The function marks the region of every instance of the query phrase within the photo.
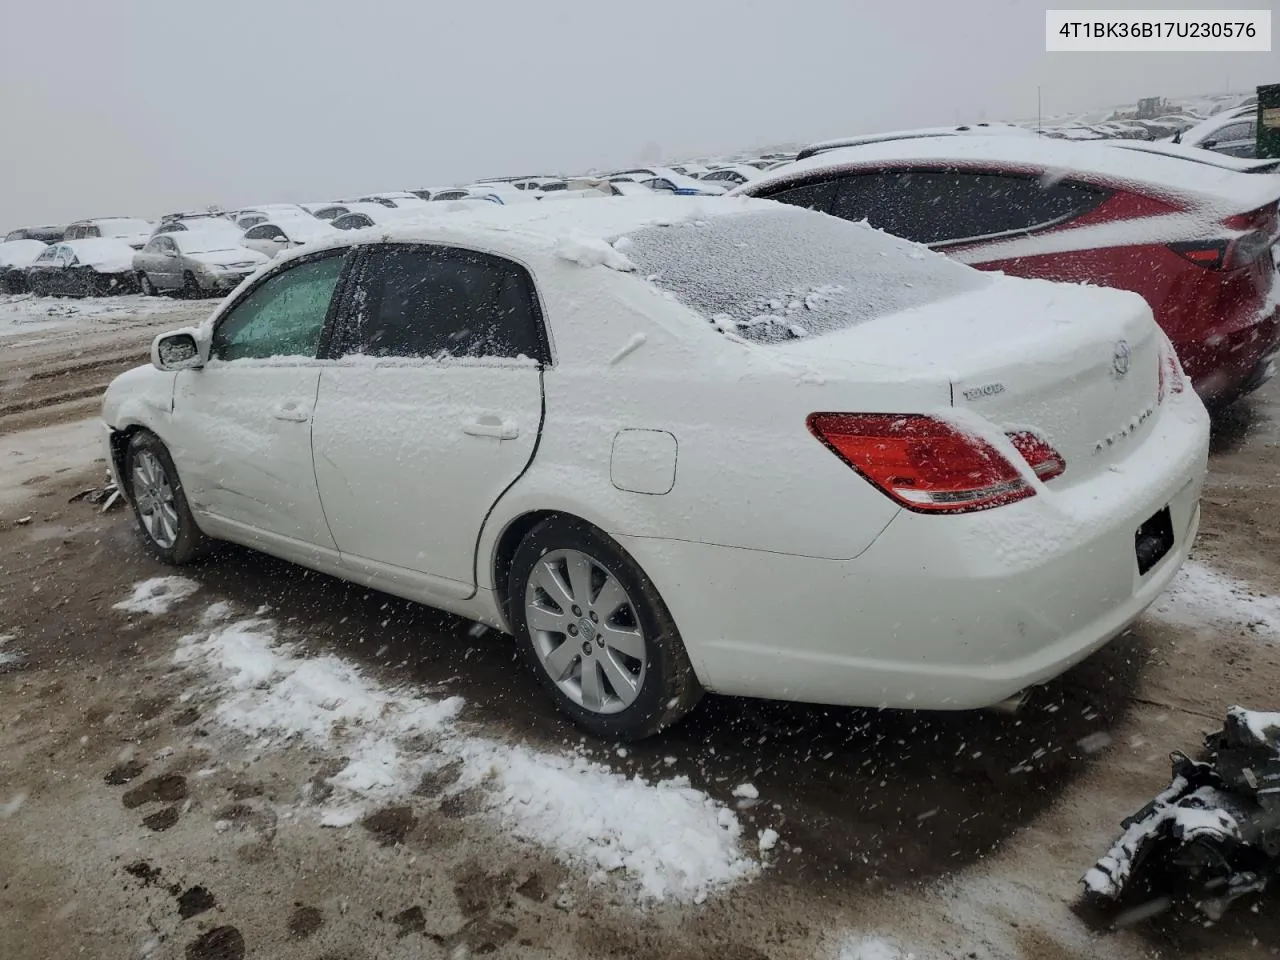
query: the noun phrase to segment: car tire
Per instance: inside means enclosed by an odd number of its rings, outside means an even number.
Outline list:
[[[138,282],[141,293],[146,296],[158,296],[158,291],[148,275],[141,271],[138,275]]]
[[[184,272],[182,294],[185,299],[199,299],[204,295],[194,274],[190,271]]]
[[[209,551],[212,542],[200,529],[193,517],[180,479],[167,449],[159,437],[143,429],[132,436],[125,454],[122,482],[126,487],[144,542],[150,551],[163,562],[177,566],[189,564]]]
[[[647,576],[623,549],[595,527],[577,518],[556,515],[534,526],[515,551],[508,583],[510,616],[520,650],[561,711],[593,735],[618,742],[646,738],[675,723],[695,706],[703,693],[670,612]]]

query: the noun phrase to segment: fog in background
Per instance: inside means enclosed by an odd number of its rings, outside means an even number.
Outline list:
[[[650,0],[621,4],[564,0],[529,3],[512,0],[241,0],[5,2],[0,21],[0,228],[96,215],[156,215],[178,208],[329,199],[361,192],[431,186],[506,174],[570,172],[903,127],[1036,116],[1036,85],[1042,85],[1045,115],[1134,102],[1138,97],[1250,90],[1258,83],[1280,81],[1280,53],[1045,54],[1045,4],[1007,0],[810,1],[788,4],[750,0]],[[1234,7],[1251,4],[1167,1],[1126,7]]]

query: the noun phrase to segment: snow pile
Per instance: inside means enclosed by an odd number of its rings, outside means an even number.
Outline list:
[[[571,231],[556,239],[553,250],[556,257],[588,267],[602,265],[614,270],[626,272],[632,271],[636,268],[628,258],[603,239],[576,231]]]
[[[489,786],[492,814],[514,834],[566,855],[589,869],[610,872],[621,869],[638,884],[643,895],[650,899],[701,900],[708,888],[726,885],[754,874],[758,866],[740,853],[741,826],[735,814],[695,788],[683,776],[650,784],[637,777],[629,779],[581,756],[559,756],[485,740],[468,738],[449,745],[464,762],[463,784]]]
[[[136,584],[130,597],[113,605],[113,609],[121,610],[130,613],[143,613],[157,615],[166,613],[180,602],[195,593],[201,587],[197,582],[180,576],[168,576],[152,578]]]
[[[624,776],[580,756],[561,756],[462,733],[456,723],[463,701],[458,696],[437,700],[379,684],[345,661],[329,654],[307,658],[298,644],[280,641],[274,621],[259,617],[225,621],[226,607],[216,604],[203,616],[204,630],[181,638],[174,662],[210,676],[219,701],[212,716],[228,728],[270,744],[291,739],[343,754],[348,764],[328,781],[333,790],[320,817],[323,825],[341,827],[357,822],[370,804],[411,794],[424,774],[448,767],[459,772],[453,791],[479,790],[492,821],[517,837],[540,845],[601,879],[605,873],[621,872],[645,900],[701,901],[710,890],[755,875],[760,865],[741,852],[741,825],[734,813],[679,777],[655,783]]]
[[[1280,640],[1280,597],[1258,593],[1252,585],[1196,561],[1187,561],[1166,592],[1151,608],[1152,615],[1172,625],[1191,628],[1222,626],[1228,624],[1245,626],[1266,639]]]
[[[914,954],[905,953],[893,944],[886,940],[872,936],[851,940],[842,945],[837,960],[914,960]]]

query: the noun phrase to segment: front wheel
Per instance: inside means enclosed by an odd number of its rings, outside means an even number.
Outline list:
[[[516,635],[524,655],[561,710],[594,735],[613,740],[639,740],[677,722],[703,695],[675,624],[652,583],[624,551],[600,531],[576,518],[552,517],[535,527],[516,550],[509,581],[510,608]]]
[[[157,436],[141,430],[131,438],[126,455],[124,479],[145,543],[158,558],[172,565],[186,565],[208,551],[209,541],[197,525],[191,513],[182,485],[167,449]]]
[[[195,276],[192,272],[188,271],[184,273],[184,280],[182,292],[185,299],[198,299],[202,297],[203,292]]]
[[[157,296],[159,292],[147,274],[143,273],[138,273],[138,281],[141,293],[146,296]]]

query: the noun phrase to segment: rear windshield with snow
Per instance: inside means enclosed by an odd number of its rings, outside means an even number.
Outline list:
[[[753,342],[767,344],[820,335],[976,289],[991,279],[975,270],[869,227],[781,203],[776,209],[746,211],[647,227],[614,244],[635,266],[638,273],[697,312],[723,332],[731,332]]]

